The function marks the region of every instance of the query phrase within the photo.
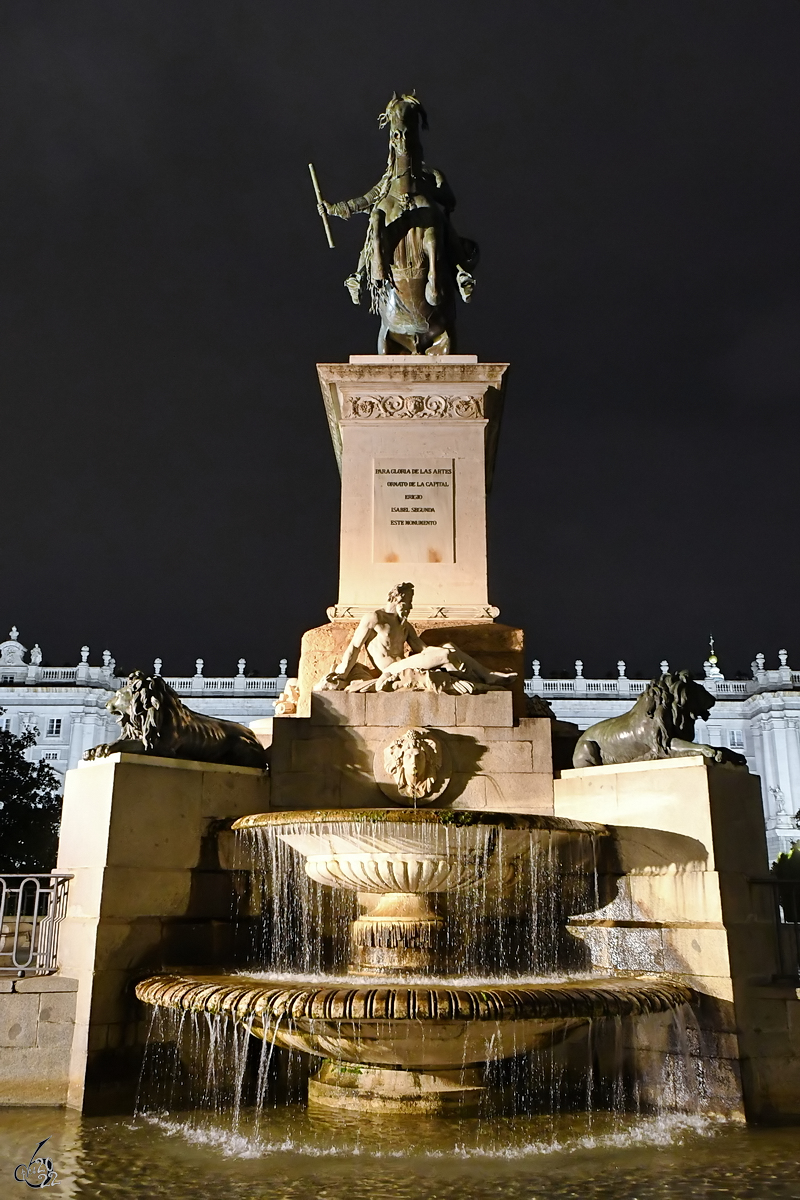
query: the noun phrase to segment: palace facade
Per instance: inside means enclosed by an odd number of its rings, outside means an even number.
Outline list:
[[[800,671],[790,669],[786,652],[780,650],[777,667],[767,667],[763,653],[755,656],[749,680],[727,680],[711,654],[700,682],[717,698],[708,721],[697,723],[696,740],[744,753],[751,772],[760,776],[770,858],[800,838]],[[43,653],[37,644],[28,652],[15,626],[0,648],[0,726],[17,733],[29,727],[35,730],[36,743],[28,752],[30,760],[46,759],[61,776],[79,764],[86,749],[118,737],[117,721],[104,705],[122,681],[109,650],[102,653],[102,665],[90,665],[90,648],[84,644],[75,667],[43,666]],[[235,676],[206,677],[203,659],[196,660],[194,675],[164,678],[191,708],[245,724],[274,715],[276,701],[287,685],[287,660],[281,660],[277,675],[266,677],[246,675],[246,660],[239,659]],[[649,681],[627,678],[625,662],[619,661],[615,678],[599,679],[584,677],[582,661],[576,660],[574,678],[545,678],[539,660],[533,660],[531,677],[525,680],[526,693],[546,699],[558,718],[575,723],[582,730],[598,721],[627,711]],[[163,662],[156,658],[152,671],[161,675]],[[661,672],[669,668],[666,662],[659,663]]]

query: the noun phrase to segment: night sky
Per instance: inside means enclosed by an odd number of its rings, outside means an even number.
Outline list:
[[[125,671],[163,657],[165,674],[185,673],[201,655],[207,674],[233,674],[240,655],[253,673],[273,673],[284,654],[295,668],[302,630],[321,623],[337,594],[339,484],[314,365],[374,351],[377,320],[351,304],[341,282],[355,266],[365,220],[332,221],[337,249],[327,249],[306,167],[313,158],[327,199],[354,197],[380,179],[387,139],[375,120],[393,91],[417,90],[430,115],[425,159],[445,172],[458,198],[456,228],[482,246],[478,288],[469,309],[460,305],[460,350],[512,364],[489,517],[490,598],[506,621],[526,628],[528,651],[549,675],[584,659],[586,675],[613,674],[621,656],[631,676],[651,676],[661,659],[699,671],[713,631],[726,675],[745,670],[758,650],[775,666],[780,646],[800,668],[797,469],[800,392],[800,4],[793,0],[504,0],[419,5],[226,0],[4,0],[0,17],[0,387],[0,637],[15,621],[28,648],[38,640],[49,664],[74,663],[84,641],[96,663],[107,646]]]

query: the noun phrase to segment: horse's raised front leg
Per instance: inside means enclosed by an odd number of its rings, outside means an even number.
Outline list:
[[[431,307],[437,307],[442,301],[438,280],[436,232],[431,226],[424,230],[423,241],[423,249],[427,262],[427,280],[425,288],[425,299]]]

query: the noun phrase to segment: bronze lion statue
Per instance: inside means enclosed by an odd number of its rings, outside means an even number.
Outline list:
[[[707,719],[716,699],[687,672],[682,671],[674,675],[667,673],[651,681],[628,712],[602,721],[588,728],[579,738],[573,756],[573,767],[600,766],[700,754],[715,762],[747,765],[744,756],[726,749],[693,742],[696,719]]]
[[[121,727],[121,738],[111,743],[99,745],[86,751],[84,759],[93,760],[117,753],[131,753],[265,769],[267,765],[267,753],[250,730],[234,722],[200,714],[186,707],[176,693],[161,676],[148,676],[138,670],[131,673],[124,684],[107,703],[106,708],[117,716]]]

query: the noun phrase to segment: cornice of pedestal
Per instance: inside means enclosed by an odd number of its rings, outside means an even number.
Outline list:
[[[499,616],[500,610],[494,605],[450,605],[436,606],[415,604],[410,619],[412,624],[417,620],[460,620],[493,621]],[[373,612],[386,601],[370,605],[358,604],[339,604],[326,608],[328,620],[359,620],[365,615]]]
[[[341,472],[342,450],[342,425],[376,421],[483,422],[485,427],[487,490],[491,482],[503,405],[503,396],[508,363],[480,363],[475,355],[428,356],[422,355],[353,356],[347,364],[318,364],[317,369],[337,463]]]

